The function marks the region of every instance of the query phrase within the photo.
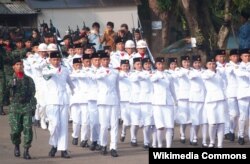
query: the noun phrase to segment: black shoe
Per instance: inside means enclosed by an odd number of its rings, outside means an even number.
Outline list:
[[[41,127],[40,124],[40,120],[36,120],[36,118],[33,125],[40,128]]]
[[[74,122],[71,120],[69,120],[68,123],[70,123],[70,124]]]
[[[137,147],[138,146],[137,142],[131,142],[131,146],[133,147]]]
[[[239,137],[238,142],[240,145],[244,145],[245,143],[244,138],[243,137]]]
[[[102,150],[102,146],[98,144],[97,144],[95,148],[96,151],[101,151]]]
[[[123,120],[121,119],[119,119],[119,125],[122,125],[123,124]]]
[[[111,153],[110,151],[112,157],[118,157],[117,151],[113,149],[111,149]]]
[[[223,136],[225,136],[225,140],[230,140],[230,138],[231,134],[229,133],[228,133]]]
[[[20,149],[19,145],[15,145],[14,152],[14,156],[16,157],[20,157]]]
[[[148,146],[150,145],[144,145],[143,148],[145,151],[148,151],[150,147]]]
[[[121,136],[120,139],[121,142],[124,142],[125,140],[125,136]]]
[[[31,159],[31,157],[29,153],[29,148],[25,148],[24,150],[23,157],[25,159]]]
[[[190,145],[195,146],[199,145],[198,144],[197,140],[193,141],[190,141]]]
[[[98,141],[93,141],[91,144],[89,149],[92,151],[96,150],[97,142]]]
[[[202,148],[208,148],[208,145],[206,144],[202,144]]]
[[[4,111],[3,106],[0,106],[0,115],[6,115],[6,113]]]
[[[230,139],[228,139],[232,142],[234,142],[235,138],[235,134],[234,133],[230,133]]]
[[[101,150],[101,154],[104,155],[108,154],[107,153],[107,146],[102,146]]]
[[[84,148],[85,147],[89,147],[88,142],[88,140],[83,140],[82,142],[81,140],[80,146]]]
[[[49,156],[51,157],[55,157],[56,151],[57,153],[57,148],[52,146],[51,151],[50,149]]]
[[[184,139],[180,139],[180,143],[185,144],[186,140]]]
[[[70,156],[66,150],[65,151],[61,151],[61,157],[64,158],[70,158]]]
[[[73,146],[74,145],[78,145],[78,138],[73,138],[72,141]]]

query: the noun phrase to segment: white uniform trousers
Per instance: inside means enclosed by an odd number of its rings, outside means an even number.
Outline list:
[[[46,108],[46,114],[48,118],[49,124],[49,128],[50,135],[49,144],[55,147],[57,147],[57,150],[61,150],[62,151],[67,150],[68,146],[68,105],[47,105]]]
[[[174,106],[164,105],[152,105],[153,107],[153,114],[155,125],[157,129],[162,128],[174,128]]]
[[[205,110],[204,109],[204,103],[202,102],[189,102],[190,113],[191,121],[192,125],[199,125],[207,123],[207,115]]]
[[[110,150],[112,149],[116,150],[117,149],[118,135],[118,115],[119,113],[118,108],[119,110],[118,106],[108,105],[98,105],[99,114],[100,128],[100,135],[99,137],[101,146],[107,146],[108,142],[108,130],[110,126]]]
[[[177,109],[178,107],[177,111],[176,116],[177,114],[176,118],[176,122],[179,124],[187,124],[191,123],[190,112],[189,103],[188,99],[181,99],[183,100],[178,100],[178,104]]]
[[[245,131],[245,127],[247,124],[249,139],[250,137],[250,125],[245,123],[248,121],[246,120],[250,120],[250,97],[248,97],[246,98],[238,99],[239,111],[239,136],[243,138],[244,136]]]
[[[129,102],[125,102],[123,101],[121,102],[120,103],[121,114],[121,118],[123,121],[123,125],[128,126],[130,126],[131,122],[130,113],[130,109]]]
[[[74,138],[78,138],[79,136],[80,130],[81,128],[81,141],[85,141],[88,140],[89,136],[89,118],[88,105],[87,103],[85,104],[73,104],[71,107],[71,112],[73,124],[73,128],[72,137]]]
[[[100,129],[99,124],[99,115],[97,105],[97,101],[93,100],[89,100],[91,101],[88,101],[88,106],[89,116],[90,132],[90,139],[92,142],[100,140],[99,139],[99,133]]]
[[[225,134],[230,133],[228,132],[234,133],[237,123],[239,115],[238,101],[236,97],[232,97],[234,98],[228,98],[227,101],[227,106],[228,112],[227,110],[228,115],[226,117],[225,130]]]
[[[209,102],[204,104],[204,107],[207,113],[208,120],[208,124],[216,124],[225,123],[226,116],[225,112],[226,108],[226,104],[225,100],[220,100],[222,101]]]

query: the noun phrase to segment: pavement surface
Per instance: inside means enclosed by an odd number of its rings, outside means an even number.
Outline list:
[[[21,157],[14,157],[13,151],[14,147],[10,140],[10,128],[8,122],[8,115],[4,116],[0,116],[0,164],[30,164],[28,163],[37,164],[67,164],[65,163],[78,164],[78,163],[85,164],[85,163],[92,164],[98,163],[105,164],[138,164],[136,163],[144,164],[148,164],[148,152],[143,150],[143,138],[142,129],[139,130],[138,137],[138,147],[130,147],[130,134],[128,129],[127,136],[125,142],[121,143],[119,140],[118,145],[118,151],[119,157],[115,158],[111,157],[109,153],[105,156],[101,155],[99,151],[90,151],[89,149],[80,147],[79,145],[75,146],[71,144],[72,139],[71,135],[72,131],[72,124],[69,124],[69,152],[72,158],[68,159],[64,159],[60,157],[60,152],[57,152],[56,157],[52,158],[48,157],[48,153],[51,147],[48,143],[49,137],[49,131],[38,128],[33,128],[34,136],[31,149],[30,150],[31,160],[26,160],[22,158],[23,149],[21,149]],[[194,148],[201,147],[201,143],[197,146],[193,146],[186,142],[186,144],[181,144],[179,141],[179,127],[176,125],[173,146],[175,148]],[[229,147],[234,148],[250,148],[250,144],[246,138],[246,144],[242,146],[237,143],[237,141],[231,142],[224,140],[224,147],[227,148]],[[119,129],[119,133],[120,135],[121,126]],[[198,140],[201,141],[201,139]]]

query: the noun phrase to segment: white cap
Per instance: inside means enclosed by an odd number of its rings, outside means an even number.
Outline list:
[[[139,40],[137,43],[137,47],[135,48],[147,48],[147,44],[146,41],[142,40]]]
[[[50,43],[47,48],[49,52],[50,51],[58,51],[57,46],[56,44],[52,43]]]
[[[38,50],[39,51],[49,51],[47,49],[47,45],[45,43],[41,43],[40,45],[39,43]]]
[[[127,40],[125,44],[125,48],[135,48],[135,44],[134,41],[130,40]]]

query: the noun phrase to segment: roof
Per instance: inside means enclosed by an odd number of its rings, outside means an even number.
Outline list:
[[[124,6],[136,6],[140,4],[141,3],[140,0],[26,0],[26,1],[29,5],[31,7],[34,9],[51,9],[76,8],[88,8],[105,7]]]
[[[37,12],[32,9],[24,2],[16,1],[17,2],[13,1],[3,0],[5,1],[1,1],[0,6],[0,13],[1,15],[5,15],[22,14],[37,14]]]

